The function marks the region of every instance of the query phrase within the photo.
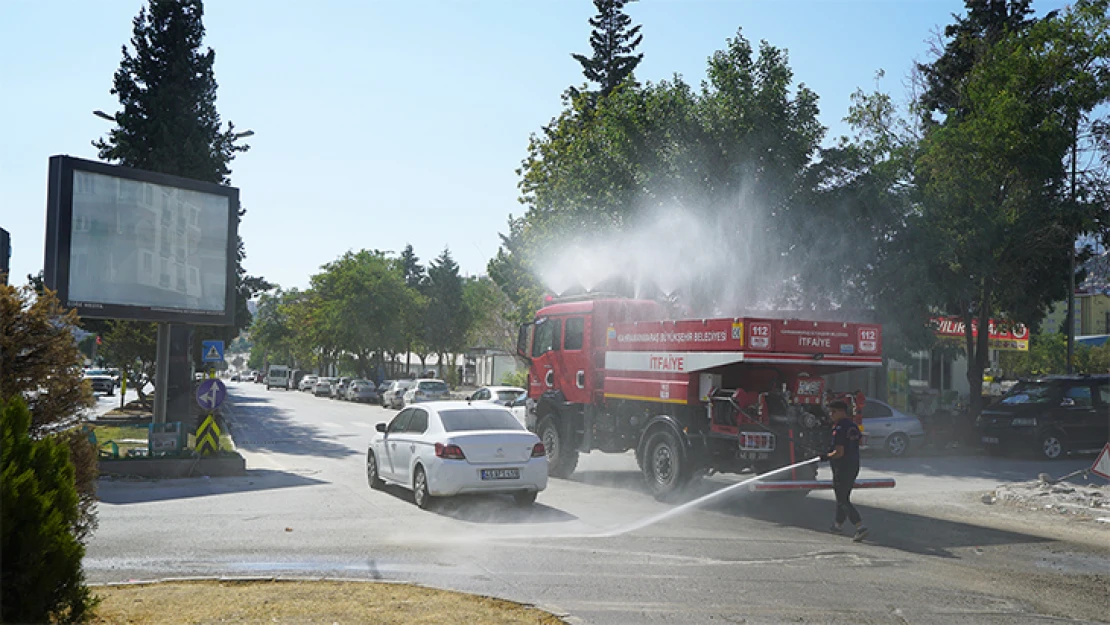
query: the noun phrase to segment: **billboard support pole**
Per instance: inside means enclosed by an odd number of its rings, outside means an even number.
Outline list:
[[[170,356],[170,329],[171,325],[167,322],[158,322],[157,327],[157,342],[153,423],[164,424],[167,420],[167,408]]]

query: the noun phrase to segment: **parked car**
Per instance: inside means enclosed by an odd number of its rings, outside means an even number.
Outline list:
[[[535,431],[535,418],[533,410],[534,404],[525,392],[515,399],[508,407],[514,415],[529,431]]]
[[[230,381],[239,382],[242,375],[238,372],[236,372],[231,375],[230,380]]]
[[[1107,416],[1110,405],[1110,375],[1087,376],[1050,376],[1019,382],[998,401],[987,407],[976,420],[976,428],[981,442],[989,453],[1032,452],[1043,458],[1056,459],[1065,457],[1069,452],[1095,450],[1102,447],[1110,437],[1110,427]]]
[[[316,381],[313,390],[314,396],[319,397],[321,396],[330,397],[332,392],[333,386],[335,382],[335,378],[325,377],[319,377]]]
[[[333,384],[331,398],[342,400],[346,399],[346,393],[347,387],[352,379],[349,377],[339,377]]]
[[[102,369],[86,369],[83,374],[83,379],[88,381],[92,389],[93,393],[102,393],[107,396],[114,396],[116,385],[115,381],[107,371]]]
[[[408,405],[431,401],[440,401],[450,399],[450,390],[445,381],[434,379],[418,379],[415,384],[404,392],[404,405]]]
[[[506,406],[510,406],[522,395],[526,393],[524,389],[516,387],[498,386],[489,386],[480,388],[467,397],[468,401],[491,401],[498,404]]]
[[[863,409],[863,426],[868,448],[876,448],[894,457],[905,456],[911,448],[922,446],[925,439],[925,431],[921,422],[917,417],[902,412],[882,401],[866,397]]]
[[[508,409],[492,405],[477,406],[464,402],[444,402],[404,408],[389,424],[379,423],[375,434],[368,447],[366,462],[367,479],[372,488],[380,488],[388,482],[412,489],[417,507],[428,508],[435,498],[467,493],[512,493],[519,505],[531,505],[539,492],[546,488],[548,477],[547,457],[540,439],[521,425]]]
[[[252,380],[256,383],[263,383],[265,380],[265,374],[260,371],[256,371]]]
[[[378,385],[377,390],[380,400],[379,400],[382,407],[387,407],[387,391],[390,389],[394,382],[393,380],[385,380],[380,384]]]
[[[379,399],[377,387],[374,383],[364,379],[356,379],[351,381],[348,385],[345,398],[349,401],[365,403],[378,403]]]
[[[404,407],[404,394],[411,386],[415,384],[416,380],[399,380],[392,383],[386,394],[386,399],[387,407],[392,408],[399,409]]]
[[[298,387],[300,391],[311,392],[314,390],[314,387],[319,377],[315,375],[306,375],[301,381]]]

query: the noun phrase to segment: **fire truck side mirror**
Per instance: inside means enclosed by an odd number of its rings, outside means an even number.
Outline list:
[[[520,326],[518,334],[517,345],[517,355],[528,363],[531,363],[531,345],[534,326],[534,323],[525,323]]]

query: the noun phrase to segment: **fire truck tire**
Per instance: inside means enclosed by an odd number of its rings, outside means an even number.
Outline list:
[[[681,444],[677,436],[668,429],[662,428],[650,435],[644,447],[645,452],[642,461],[642,471],[649,491],[658,501],[669,501],[675,498],[692,476],[692,471],[688,466]]]
[[[576,469],[579,457],[578,451],[569,445],[558,424],[552,417],[548,416],[541,419],[537,427],[537,433],[546,450],[548,461],[548,472],[549,476],[560,478],[569,478]]]

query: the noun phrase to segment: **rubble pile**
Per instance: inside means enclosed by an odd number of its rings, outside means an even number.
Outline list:
[[[1110,487],[1099,483],[1079,484],[1068,482],[1055,483],[1044,476],[1035,481],[1006,484],[983,496],[982,502],[989,505],[1000,502],[1026,509],[1061,515],[1068,515],[1088,518],[1110,527]]]

